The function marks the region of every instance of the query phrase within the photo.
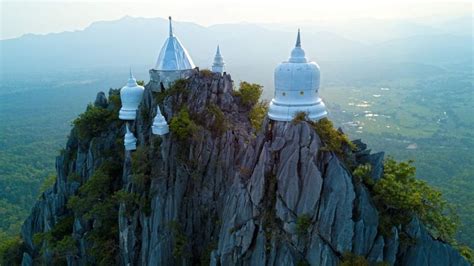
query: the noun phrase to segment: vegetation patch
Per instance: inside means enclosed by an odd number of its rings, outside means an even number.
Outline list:
[[[263,91],[263,86],[253,83],[249,83],[244,81],[240,83],[238,91],[234,91],[234,96],[240,97],[241,100],[243,104],[249,107],[253,106],[258,102],[261,95]]]
[[[297,124],[301,122],[308,121],[309,121],[308,114],[307,112],[297,112],[293,118],[292,122],[293,124]]]
[[[203,76],[208,78],[213,76],[213,72],[211,70],[207,69],[203,69],[198,72]]]
[[[354,169],[353,174],[353,176],[357,184],[362,182],[370,188],[372,188],[374,184],[374,181],[371,176],[372,168],[370,164],[361,164],[363,165],[359,165]]]
[[[67,204],[68,208],[72,210],[76,216],[84,219],[93,221],[94,225],[91,231],[87,232],[86,239],[89,244],[87,251],[99,265],[112,265],[116,264],[118,248],[118,205],[117,197],[113,196],[120,186],[120,180],[122,168],[119,163],[112,161],[106,161],[94,173],[87,182],[80,187],[77,195],[71,197]]]
[[[148,216],[151,212],[151,199],[149,196],[149,190],[151,182],[151,162],[149,158],[150,148],[149,146],[139,146],[136,151],[132,155],[132,184],[134,185],[134,189],[143,193],[139,193],[142,196],[137,195],[134,203],[138,205],[143,212]]]
[[[168,89],[158,92],[154,94],[155,100],[158,104],[162,104],[166,98],[166,97],[175,95],[180,94],[187,94],[188,92],[187,87],[188,83],[188,79],[179,79],[172,83]]]
[[[460,253],[465,259],[471,263],[471,265],[474,265],[474,251],[469,247],[465,245],[456,245],[455,243],[455,246]]]
[[[103,132],[104,132],[113,121],[118,121],[118,113],[107,109],[89,104],[85,112],[81,114],[73,121],[73,125],[76,127],[79,139],[84,140],[90,140],[91,138],[99,136]]]
[[[261,130],[263,123],[264,120],[267,114],[269,106],[267,101],[259,101],[259,102],[255,104],[252,108],[249,113],[249,116],[250,122],[253,128],[257,131]]]
[[[399,163],[390,158],[385,161],[383,177],[373,185],[373,197],[376,205],[381,215],[381,233],[390,234],[391,227],[399,225],[407,225],[415,215],[417,216],[435,238],[439,238],[445,241],[452,241],[457,228],[457,218],[452,208],[442,197],[441,192],[431,187],[424,181],[420,180],[415,177],[416,170],[411,161]]]
[[[217,249],[218,245],[217,241],[211,241],[206,247],[202,253],[200,257],[200,264],[201,266],[205,266],[210,265],[211,259],[211,254],[213,250]]]
[[[38,247],[43,244],[44,244],[41,250],[40,249],[40,254],[44,254],[46,250],[53,253],[53,264],[62,264],[66,263],[66,256],[72,256],[78,252],[77,247],[75,241],[72,236],[74,219],[73,215],[67,215],[62,217],[61,217],[51,230],[47,232],[41,233],[36,233],[33,237],[33,243]]]
[[[369,266],[369,262],[368,261],[365,257],[357,255],[351,252],[344,252],[344,253],[342,256],[342,260],[340,264],[342,266]]]
[[[188,84],[189,83],[187,79],[184,79],[182,78],[175,81],[171,84],[169,89],[167,91],[168,95],[173,96],[171,95],[183,94],[187,94],[188,92],[187,88]]]
[[[118,90],[111,90],[109,93],[109,97],[108,99],[114,112],[116,111],[117,112],[119,111],[122,105],[120,95],[120,89],[116,89]]]
[[[124,204],[125,210],[125,214],[127,217],[131,217],[134,210],[135,210],[135,206],[139,204],[139,197],[138,193],[128,192],[124,190],[120,190],[116,192],[115,193],[113,197],[120,204]]]
[[[133,175],[143,175],[150,176],[151,172],[151,164],[149,158],[149,150],[148,146],[140,146],[138,147],[137,147],[136,151],[132,153],[132,169]],[[141,185],[141,187],[145,186],[147,184],[143,183],[143,184],[138,183],[135,185]]]
[[[302,215],[297,217],[296,224],[296,232],[298,235],[299,236],[305,236],[308,232],[309,227],[310,227],[312,222],[311,217],[309,214],[302,214]]]
[[[139,113],[141,116],[144,122],[148,123],[150,122],[152,118],[151,114],[150,109],[146,108],[144,105],[140,105]]]
[[[174,240],[173,252],[172,253],[175,258],[179,258],[183,257],[184,253],[184,251],[188,242],[187,236],[185,235],[181,226],[179,222],[175,221],[171,221],[170,223],[169,221],[169,227],[173,236]]]
[[[187,107],[183,107],[176,116],[175,116],[171,119],[169,128],[172,133],[178,140],[183,141],[187,140],[188,139],[194,134],[195,134],[198,128],[196,124],[193,120],[191,120]]]
[[[277,176],[273,174],[269,174],[265,175],[265,179],[264,204],[264,208],[262,220],[265,239],[265,251],[267,254],[271,252],[272,244],[272,239],[275,234],[279,233],[278,225],[280,221],[276,214],[276,208],[275,210],[277,194],[276,196],[277,186]]]
[[[316,122],[310,121],[310,123],[316,131],[319,136],[324,144],[327,150],[332,151],[341,156],[344,155],[344,147],[349,147],[352,151],[356,148],[354,144],[350,141],[348,137],[334,128],[333,124],[328,118],[323,118]]]
[[[211,130],[219,136],[223,134],[226,131],[227,127],[227,123],[226,118],[223,112],[217,105],[212,103],[207,106],[207,111],[211,114],[212,114],[214,121],[211,126]]]

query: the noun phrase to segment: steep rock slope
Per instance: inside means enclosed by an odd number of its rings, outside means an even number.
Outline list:
[[[379,231],[379,217],[367,188],[359,182],[355,182],[344,161],[332,151],[328,151],[315,130],[308,122],[276,122],[265,120],[260,133],[255,133],[248,118],[249,109],[233,91],[233,84],[230,75],[218,75],[197,71],[192,77],[166,93],[153,93],[147,86],[137,119],[132,125],[139,147],[136,152],[124,152],[120,141],[124,132],[124,123],[114,120],[98,135],[86,140],[77,137],[77,129],[73,129],[65,150],[57,159],[57,182],[41,196],[22,228],[22,237],[24,242],[23,265],[31,265],[35,262],[55,263],[54,253],[45,241],[34,241],[36,234],[50,231],[63,217],[74,215],[71,232],[75,252],[66,252],[64,256],[69,265],[101,264],[91,250],[90,231],[101,226],[100,219],[79,215],[68,208],[68,202],[105,162],[112,160],[121,164],[120,169],[112,172],[112,191],[120,191],[139,197],[142,201],[120,202],[115,210],[117,227],[110,227],[116,237],[111,240],[115,264],[127,265],[338,265],[347,251],[362,256],[371,262],[386,262],[392,265],[469,265],[450,245],[432,238],[416,218],[405,228],[393,227],[391,236],[384,236]],[[151,135],[150,127],[159,102],[165,116],[169,122],[185,109],[196,123],[191,135],[182,138],[174,132],[162,137]],[[347,154],[346,159],[356,164],[367,163],[372,164],[372,179],[381,179],[383,153],[372,154],[361,141],[356,141],[357,152]],[[115,111],[117,107],[111,99],[117,92],[111,92],[108,101],[103,93],[98,95],[95,106]],[[400,240],[401,233],[416,240],[412,244]]]

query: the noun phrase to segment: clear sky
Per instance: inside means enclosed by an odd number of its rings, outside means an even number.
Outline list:
[[[472,13],[472,2],[464,0],[423,0],[187,0],[142,0],[132,1],[110,0],[71,0],[41,1],[37,0],[17,1],[8,1],[0,0],[1,20],[1,30],[0,39],[6,39],[20,36],[26,33],[46,33],[77,30],[85,28],[94,21],[118,19],[126,15],[138,17],[166,17],[171,14],[176,20],[193,22],[203,25],[226,23],[247,22],[264,23],[313,21],[339,19],[362,18],[370,17],[375,18],[405,18],[445,16]]]

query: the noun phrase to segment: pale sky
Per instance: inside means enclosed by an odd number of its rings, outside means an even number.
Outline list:
[[[464,0],[423,0],[258,0],[166,0],[140,0],[136,1],[104,0],[91,0],[83,1],[71,0],[41,1],[36,0],[18,1],[11,1],[0,0],[1,25],[0,39],[5,39],[17,37],[27,33],[43,34],[47,33],[78,30],[83,29],[95,21],[118,19],[127,15],[138,17],[160,17],[165,18],[171,15],[175,20],[193,22],[205,26],[214,24],[243,22],[264,23],[307,22],[325,20],[335,20],[357,18],[383,18],[381,19],[429,17],[472,14],[472,2]]]

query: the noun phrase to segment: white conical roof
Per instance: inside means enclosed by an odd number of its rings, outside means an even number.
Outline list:
[[[297,38],[296,43],[294,48],[291,52],[291,55],[288,61],[292,63],[304,63],[308,62],[307,58],[305,56],[305,51],[302,49],[301,44],[301,40],[300,31],[298,28]]]
[[[136,150],[136,144],[137,140],[135,136],[133,134],[129,129],[129,126],[127,122],[126,127],[126,133],[124,139],[124,145],[126,150],[128,151],[132,150]]]
[[[165,42],[160,52],[155,68],[157,70],[167,71],[182,70],[187,70],[196,68],[193,61],[186,50],[177,37],[173,34],[171,17],[169,17],[169,36]]]

